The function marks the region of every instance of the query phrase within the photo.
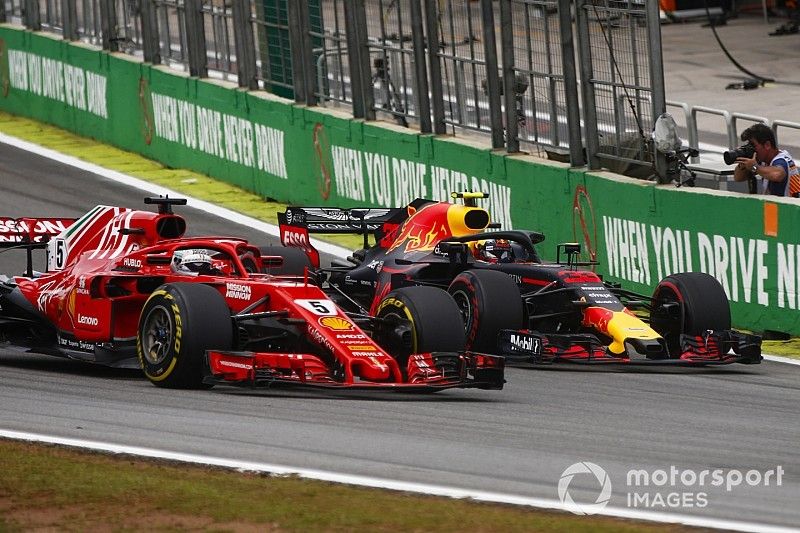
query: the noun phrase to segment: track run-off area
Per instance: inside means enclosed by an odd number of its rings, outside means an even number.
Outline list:
[[[591,504],[602,497],[604,485],[611,484],[608,502],[583,508],[610,515],[739,530],[790,530],[800,525],[800,460],[797,453],[800,440],[800,366],[777,361],[706,369],[589,367],[508,368],[504,391],[454,390],[428,395],[278,389],[254,391],[220,387],[209,391],[172,391],[154,387],[136,371],[104,368],[47,356],[9,351],[0,346],[0,436],[251,470],[296,474],[312,478],[426,493],[560,509],[565,492],[572,501]],[[163,188],[3,136],[0,140],[0,216],[78,216],[97,204],[144,208],[142,197],[168,192]],[[189,233],[242,236],[260,245],[273,242],[276,227],[191,198],[188,206],[177,210],[188,219]],[[25,253],[0,253],[0,274],[21,273]],[[577,463],[597,465],[607,477],[585,472],[569,468]],[[331,245],[321,247],[326,254],[341,254],[344,250]]]

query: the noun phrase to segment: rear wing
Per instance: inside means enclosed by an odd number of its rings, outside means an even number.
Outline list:
[[[309,234],[355,234],[364,236],[364,249],[369,247],[368,236],[373,235],[377,241],[393,230],[408,217],[408,208],[340,208],[318,207],[288,207],[285,212],[278,213],[281,241],[283,245],[302,248],[315,266],[319,266],[319,253],[311,244]]]
[[[33,277],[33,264],[32,249],[44,249],[48,247],[48,243],[52,237],[58,236],[78,219],[62,217],[24,217],[20,218],[0,217],[0,249],[20,248],[27,250],[27,263],[26,276]]]
[[[9,248],[25,243],[43,243],[48,241],[50,237],[57,236],[75,222],[76,218],[52,217],[24,217],[20,218],[0,217],[0,248]]]
[[[401,221],[407,217],[407,208],[339,208],[317,207],[290,207],[284,212],[279,214],[279,223],[297,227],[305,227],[309,233],[340,234],[359,234],[368,233],[373,234],[381,230],[384,224],[390,222]]]

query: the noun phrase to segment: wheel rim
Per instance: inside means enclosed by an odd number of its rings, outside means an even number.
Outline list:
[[[144,323],[142,339],[142,346],[143,354],[148,363],[155,365],[161,364],[167,358],[173,337],[173,329],[172,322],[169,311],[164,306],[155,306],[148,314],[145,319]]]
[[[402,345],[404,349],[408,348],[408,353],[404,353],[400,355],[408,355],[417,351],[417,345],[416,333],[412,326],[410,333],[411,337],[410,342],[410,346],[406,346],[407,342],[404,337],[403,340]],[[381,315],[382,319],[383,318],[393,319],[399,322],[406,322],[410,319],[404,314],[390,311]]]
[[[677,345],[681,333],[683,328],[683,321],[685,320],[682,306],[681,308],[678,316],[662,316],[658,322],[660,332],[667,340],[670,344]],[[681,306],[682,303],[675,291],[668,287],[662,287],[656,296],[655,301],[656,307],[666,303],[675,303]]]
[[[466,332],[468,328],[472,320],[472,308],[469,296],[464,291],[458,290],[451,293],[451,295],[458,307],[460,313],[462,317],[462,321]]]

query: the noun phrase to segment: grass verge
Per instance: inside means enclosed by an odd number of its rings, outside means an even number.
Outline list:
[[[588,532],[689,531],[686,527],[643,523],[611,518],[588,517],[516,507],[353,487],[288,477],[274,477],[116,456],[91,454],[71,449],[6,440],[0,442],[0,531],[172,531],[338,531],[513,532]]]

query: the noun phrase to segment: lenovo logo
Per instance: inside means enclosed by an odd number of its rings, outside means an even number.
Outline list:
[[[99,322],[97,318],[78,314],[78,323],[81,324],[93,326],[97,326]]]

